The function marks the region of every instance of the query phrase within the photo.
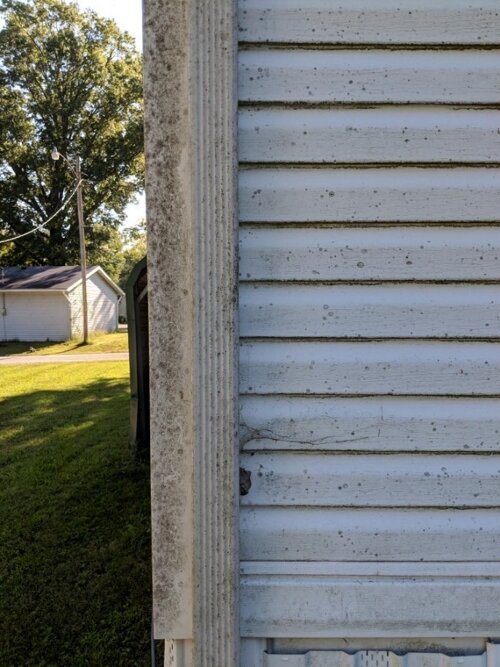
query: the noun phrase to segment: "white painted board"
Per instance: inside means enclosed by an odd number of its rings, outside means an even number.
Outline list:
[[[318,507],[249,507],[240,509],[240,554],[242,560],[251,561],[396,561],[432,561],[437,562],[476,561],[497,561],[500,542],[499,509],[450,510],[410,509],[337,509]]]
[[[500,170],[484,168],[404,168],[332,169],[327,168],[265,169],[242,169],[239,180],[239,200],[240,222],[451,222],[500,222]]]
[[[455,575],[427,577],[403,576],[393,578],[373,575],[332,576],[287,574],[285,564],[281,575],[242,575],[240,581],[241,605],[240,628],[243,637],[294,637],[404,637],[497,636],[500,611],[500,577],[475,576],[461,574],[461,566],[454,567]]]
[[[252,486],[248,494],[241,498],[241,506],[293,506],[359,507],[500,507],[500,456],[487,456],[467,455],[452,457],[444,455],[415,455],[395,454],[381,455],[307,454],[293,453],[275,453],[244,454],[241,458],[241,465],[251,473]]]
[[[427,0],[372,0],[368,3],[361,0],[352,0],[348,3],[338,0],[317,0],[307,3],[302,0],[239,0],[238,24],[239,28],[239,40],[243,42],[333,44],[498,44],[500,40],[500,23],[498,5],[494,0],[439,0],[434,2]]]
[[[240,336],[246,337],[385,338],[478,338],[500,337],[500,286],[417,285],[269,285],[255,283],[240,286],[240,305],[239,310]]]
[[[265,281],[412,280],[440,280],[467,281],[471,280],[498,281],[500,277],[500,227],[477,227],[472,228],[448,227],[337,228],[244,228],[240,228],[240,279],[246,281],[261,280]]]
[[[500,395],[500,346],[495,343],[424,342],[418,341],[410,342],[297,342],[281,341],[277,342],[246,342],[241,345],[240,360],[240,391],[244,394],[297,394],[370,395],[401,394],[406,395]]]
[[[281,50],[242,50],[239,55],[239,97],[242,102],[286,102],[395,103],[498,104],[500,100],[500,78],[498,74],[499,50],[476,51],[466,50],[446,51],[404,50]]]
[[[367,397],[361,398],[278,396],[257,396],[247,395],[240,398],[240,441],[243,451],[314,451],[392,452],[500,452],[500,399],[474,398]]]
[[[366,109],[267,109],[241,108],[239,115],[239,158],[241,162],[266,163],[306,162],[313,163],[434,163],[470,162],[475,163],[497,163],[500,158],[500,112],[496,110],[464,110],[442,107],[407,107],[397,106]]]
[[[403,167],[395,169],[243,169],[239,179],[239,199],[240,221],[245,222],[465,222],[471,221],[500,222],[500,170],[479,168],[425,169]]]

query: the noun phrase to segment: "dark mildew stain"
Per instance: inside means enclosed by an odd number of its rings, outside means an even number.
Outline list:
[[[240,495],[243,496],[247,495],[252,485],[251,480],[251,473],[252,472],[240,467],[239,469],[240,483]]]

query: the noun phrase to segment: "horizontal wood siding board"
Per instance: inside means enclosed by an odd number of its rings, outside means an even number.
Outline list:
[[[370,398],[242,396],[240,403],[240,436],[242,449],[248,451],[354,451],[463,452],[500,452],[500,412],[498,399],[472,399],[404,398],[400,397]]]
[[[274,286],[254,284],[240,286],[240,335],[244,337],[263,337],[392,338],[431,338],[496,337],[500,336],[500,289],[495,286],[475,286],[437,285],[428,286],[402,285],[362,286],[286,285]]]
[[[250,492],[240,500],[244,506],[287,506],[376,507],[500,507],[500,456],[463,456],[452,458],[445,455],[376,455],[308,454],[294,453],[284,454],[263,453],[254,455],[244,454],[241,458],[241,465],[251,473],[252,484]]]
[[[362,280],[500,280],[500,227],[479,227],[473,228],[434,228],[430,227],[325,229],[289,228],[278,229],[268,228],[240,229],[240,278],[247,281],[258,280],[275,281]]]
[[[248,102],[412,103],[483,104],[498,104],[500,100],[500,79],[498,75],[498,62],[500,51],[425,51],[351,50],[347,51],[299,50],[259,50],[240,51],[239,60],[239,96],[241,101]]]
[[[308,5],[300,0],[239,0],[239,39],[243,42],[253,42],[357,44],[474,44],[498,44],[500,40],[500,22],[498,4],[493,0],[460,0],[453,2],[447,0],[416,2],[409,0],[371,0],[369,4],[359,0],[347,4],[341,0],[318,0]]]
[[[411,395],[500,395],[500,346],[492,343],[418,342],[361,342],[357,343],[335,342],[284,342],[246,342],[241,345],[240,364],[240,391],[244,394],[299,394],[372,395],[396,394]]]
[[[434,561],[443,562],[468,561],[498,561],[500,538],[500,523],[497,510],[440,510],[344,509],[267,507],[243,507],[240,516],[240,552],[242,561],[292,561],[298,559],[304,561]]]
[[[500,160],[499,112],[482,110],[457,110],[442,108],[424,108],[384,107],[377,109],[298,109],[260,109],[242,108],[239,117],[239,156],[241,162],[266,163],[280,162],[339,163],[406,163],[459,162],[494,163]]]
[[[485,638],[461,637],[445,637],[429,639],[420,637],[408,639],[404,637],[394,638],[385,637],[379,638],[350,638],[347,645],[344,638],[340,637],[321,638],[311,639],[306,637],[282,638],[276,639],[273,644],[275,655],[284,654],[288,656],[292,653],[301,657],[307,657],[307,653],[312,649],[320,652],[323,657],[326,651],[344,652],[348,648],[351,659],[356,659],[356,653],[352,654],[351,651],[395,651],[402,661],[408,653],[414,651],[418,652],[419,660],[427,662],[430,653],[421,653],[423,646],[432,650],[448,656],[451,651],[458,661],[462,661],[465,653],[472,662],[470,667],[486,667]],[[416,664],[411,658],[408,667],[423,667],[420,663]],[[433,667],[444,667],[441,663]],[[258,640],[248,639],[247,642],[253,642]],[[306,667],[320,667],[314,664]],[[459,667],[467,667],[462,662]],[[468,653],[474,652],[473,656]],[[333,667],[327,663],[328,667]]]
[[[251,489],[240,499],[241,633],[245,639],[307,637],[309,642],[336,637],[416,638],[497,636],[500,611],[500,410],[500,298],[495,284],[500,278],[500,133],[500,76],[500,8],[495,0],[351,0],[239,0],[239,95],[241,106],[239,117],[240,319],[240,464],[250,473]]]
[[[436,169],[401,168],[397,169],[304,169],[250,169],[241,171],[239,180],[240,220],[246,222],[406,222],[420,221],[424,222],[469,221],[500,222],[500,171],[492,169],[470,168]]]
[[[500,614],[500,578],[461,576],[457,567],[457,577],[407,578],[396,578],[365,576],[340,577],[326,576],[259,576],[243,575],[240,579],[241,604],[240,629],[244,637],[368,637],[399,637],[496,636],[498,632],[498,618]]]

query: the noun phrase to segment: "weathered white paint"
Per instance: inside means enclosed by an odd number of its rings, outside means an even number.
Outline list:
[[[312,169],[308,168],[282,169],[244,169],[240,175],[240,220],[244,222],[430,222],[492,222],[500,220],[500,170],[479,168],[426,169],[422,168]]]
[[[193,651],[193,644],[192,640],[165,640],[164,663],[164,667],[192,667],[193,663],[192,659]]]
[[[265,658],[265,654],[267,647],[267,643],[266,639],[252,639],[242,638],[240,644],[240,663],[241,667],[263,667],[263,662]]]
[[[239,0],[239,37],[241,42],[254,42],[350,44],[498,44],[500,40],[500,22],[498,4],[493,0],[435,0],[372,0],[368,3],[362,0],[351,0],[347,3],[342,0],[317,0],[307,3],[302,0]]]
[[[246,281],[322,281],[391,280],[453,280],[458,281],[477,280],[500,280],[500,228],[480,226],[466,228],[418,227],[368,228],[265,228],[241,228],[240,233],[240,278]]]
[[[500,523],[497,509],[454,510],[406,509],[355,509],[293,506],[289,507],[248,506],[241,510],[241,559],[248,561],[331,561],[437,561],[445,563],[467,561],[497,561],[500,544]]]
[[[409,163],[498,162],[500,153],[500,111],[449,109],[445,107],[402,107],[398,106],[367,109],[264,109],[242,108],[239,118],[239,141],[240,161],[260,163],[286,162],[299,163],[306,161],[312,163],[375,163],[394,162]]]
[[[11,291],[0,293],[0,340],[43,341],[63,341],[70,338],[70,303],[62,291],[52,292],[48,291],[32,292],[9,290]]]
[[[338,397],[256,396],[242,396],[240,403],[240,437],[242,449],[246,451],[297,451],[464,452],[500,452],[500,415],[498,399],[416,397],[410,398],[396,397],[342,398]]]
[[[148,239],[148,285],[150,325],[153,585],[155,634],[158,638],[183,640],[174,658],[180,667],[234,667],[239,664],[238,596],[238,490],[237,409],[236,216],[236,22],[234,2],[226,0],[181,1],[144,0],[145,54],[145,138]]]
[[[492,343],[424,342],[317,342],[276,342],[243,343],[241,347],[240,368],[240,391],[244,394],[303,394],[364,395],[400,394],[407,395],[500,395],[500,346]]]
[[[439,576],[409,574],[396,576],[378,575],[379,563],[373,564],[371,574],[332,575],[310,574],[298,575],[292,563],[284,563],[280,573],[243,574],[241,578],[241,605],[240,620],[242,636],[253,637],[328,637],[334,635],[344,637],[393,637],[494,636],[498,631],[498,617],[500,610],[500,581],[497,564],[496,576],[487,574],[486,564],[478,563],[474,574],[466,571],[461,575],[463,564],[453,564],[453,570]]]
[[[396,651],[400,655],[417,650],[423,661],[431,652],[435,652],[456,655],[460,657],[473,654],[479,655],[484,652],[487,645],[487,639],[483,637],[427,637],[421,636],[419,637],[348,637],[308,638],[304,637],[282,638],[276,638],[273,642],[273,649],[275,654],[304,654],[312,650],[319,651],[347,651],[351,652],[380,650],[386,651]]]
[[[483,284],[499,280],[499,205],[500,199],[498,111],[483,106],[500,102],[497,51],[404,49],[405,44],[470,43],[485,35],[483,19],[492,6],[439,1],[411,7],[402,17],[403,2],[347,3],[240,0],[240,24],[244,42],[277,42],[276,49],[248,46],[240,53],[240,222],[240,332],[242,336],[240,378],[241,465],[251,474],[252,486],[241,501],[242,633],[244,637],[268,637],[288,641],[302,636],[301,653],[314,638],[383,637],[420,638],[424,649],[430,637],[484,637],[493,632],[499,612],[498,517],[499,434],[498,407],[500,359],[497,285]],[[367,42],[400,44],[400,50],[351,48]],[[332,49],[341,29],[350,48]],[[273,666],[294,657],[267,654]],[[481,338],[492,342],[455,342],[452,338]],[[248,665],[262,667],[252,652]],[[364,281],[392,281],[387,284],[352,284]],[[321,658],[310,653],[299,665]],[[498,31],[496,15],[487,30]],[[324,43],[325,48],[311,49],[307,43]],[[442,29],[445,13],[450,31]]]
[[[421,0],[376,0],[359,3],[240,0],[242,36],[247,43],[241,55],[242,154],[241,194],[241,221],[263,227],[254,270],[249,255],[242,265],[244,280],[291,281],[286,284],[242,288],[242,332],[262,340],[243,341],[241,374],[244,464],[254,482],[243,502],[242,529],[248,556],[267,562],[243,562],[241,628],[245,640],[240,662],[234,642],[238,608],[233,573],[237,542],[234,535],[234,411],[233,314],[235,300],[230,216],[233,204],[233,93],[231,4],[217,2],[171,3],[149,0],[147,82],[148,185],[153,297],[153,482],[156,616],[163,636],[192,636],[183,614],[194,612],[194,642],[181,659],[189,664],[258,667],[284,657],[272,655],[276,638],[389,638],[470,637],[473,646],[498,629],[500,569],[496,555],[499,457],[495,396],[500,394],[500,360],[496,327],[482,318],[489,310],[496,324],[497,287],[474,285],[472,281],[498,281],[496,241],[486,228],[499,222],[500,179],[495,171],[497,141],[493,108],[500,102],[498,71],[498,11],[492,0]],[[395,334],[387,322],[396,314],[397,336],[480,335],[493,342],[371,341]],[[318,303],[326,292],[343,304],[343,320],[330,330],[317,316]],[[341,285],[355,280],[463,281],[464,285]],[[359,335],[360,328],[370,342],[308,341],[309,337]],[[335,246],[336,232],[354,232],[351,249]],[[268,127],[251,147],[254,117]],[[406,240],[399,223],[423,223]],[[291,284],[313,280],[338,281],[336,286]],[[423,49],[422,45],[453,44],[453,50]],[[366,106],[346,118],[344,104]],[[454,242],[455,223],[470,225]],[[275,39],[275,49],[250,44]],[[326,257],[323,242],[342,258]],[[388,162],[400,165],[393,169],[368,167]],[[345,527],[344,541],[335,529],[336,520]],[[423,398],[381,397],[394,392]],[[446,563],[445,548],[453,550],[454,563]],[[387,107],[418,103],[418,110]],[[321,487],[321,504],[316,503],[315,482]],[[372,222],[372,230],[347,227]],[[407,538],[403,548],[396,544],[397,534]],[[301,663],[324,659],[311,653]],[[461,48],[487,44],[495,49]],[[265,223],[285,223],[280,231]],[[411,302],[425,313],[411,313]],[[475,240],[473,225],[484,233]],[[464,113],[454,106],[471,105]]]
[[[335,337],[358,338],[424,338],[483,337],[500,336],[500,289],[495,286],[475,286],[473,292],[468,285],[436,285],[416,286],[408,285],[372,286],[285,285],[275,286],[252,284],[240,286],[240,335],[246,337]]]
[[[500,471],[500,456],[480,456],[472,455],[451,457],[444,455],[383,455],[305,454],[295,453],[283,454],[260,453],[253,455],[242,455],[242,466],[252,473],[252,493],[241,498],[242,505],[283,506],[389,507],[500,507],[500,486],[498,482]]]
[[[239,78],[239,93],[241,102],[326,102],[373,103],[438,103],[497,104],[500,100],[500,79],[498,75],[498,62],[500,51],[492,50],[485,51],[363,50],[257,50],[240,51]]]
[[[488,643],[487,650],[479,655],[452,656],[440,653],[431,653],[427,652],[398,654],[385,650],[381,651],[367,650],[353,654],[349,654],[343,651],[309,651],[300,655],[286,654],[265,655],[263,667],[497,667],[500,660],[498,646]]]

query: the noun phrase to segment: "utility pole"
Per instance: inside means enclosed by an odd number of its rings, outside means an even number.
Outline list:
[[[77,155],[75,165],[75,171],[77,183],[77,206],[79,230],[80,257],[82,286],[82,300],[83,322],[83,340],[84,344],[88,344],[88,314],[87,291],[86,255],[84,225],[83,204],[82,189],[81,166],[81,159]]]
[[[84,344],[88,344],[88,313],[87,290],[86,255],[84,227],[83,199],[82,190],[81,161],[80,157],[76,155],[74,167],[65,155],[59,152],[55,146],[51,153],[51,157],[55,162],[61,158],[65,161],[75,176],[76,180],[77,209],[79,232],[80,262],[82,285],[82,304],[83,326],[83,340]]]

